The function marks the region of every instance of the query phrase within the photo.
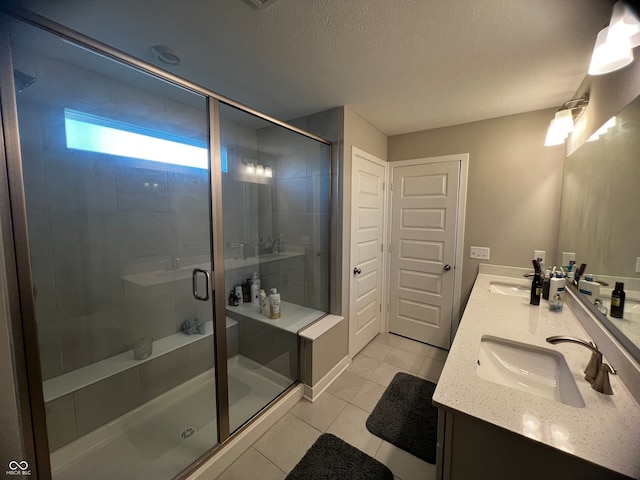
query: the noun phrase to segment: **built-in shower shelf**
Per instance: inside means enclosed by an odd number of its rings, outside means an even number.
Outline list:
[[[260,313],[257,309],[257,304],[253,303],[244,303],[238,306],[227,306],[227,314],[231,317],[241,321],[243,317],[247,317],[280,329],[296,334],[301,330],[320,318],[326,315],[326,312],[309,308],[304,306],[284,301],[281,301],[281,317],[278,319],[272,319]]]
[[[122,276],[123,279],[138,286],[145,287],[151,287],[191,278],[194,268],[199,268],[207,271],[211,269],[211,264],[203,263],[205,264],[190,265],[174,270],[162,270],[139,273],[135,273]],[[225,271],[255,267],[258,269],[259,265],[304,256],[304,253],[298,252],[283,252],[281,253],[273,253],[261,255],[257,257],[249,257],[245,259],[225,259],[224,264]]]
[[[43,382],[43,391],[45,403],[68,394],[122,372],[135,367],[208,336],[213,334],[213,321],[205,322],[205,334],[188,335],[181,332],[153,341],[152,355],[142,361],[134,359],[132,349],[115,356],[107,358],[81,368],[47,380]],[[237,323],[234,319],[227,318],[227,328]]]

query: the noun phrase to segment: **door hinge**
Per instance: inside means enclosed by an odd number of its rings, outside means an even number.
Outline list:
[[[384,181],[383,180],[382,187],[383,192],[385,189],[386,182]]]
[[[383,244],[381,244],[381,252],[383,252]]]
[[[390,188],[392,192],[394,189],[394,183],[392,182],[390,182]]]
[[[390,244],[388,250],[390,254],[392,251],[392,244]]]
[[[387,305],[387,311],[389,312],[391,311],[390,304],[389,302]]]
[[[379,307],[379,311],[382,312],[382,304],[380,304]]]

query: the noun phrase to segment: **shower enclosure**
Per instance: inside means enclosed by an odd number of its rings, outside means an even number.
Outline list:
[[[13,72],[13,78],[1,77],[3,124],[14,126],[17,142],[12,154],[10,128],[5,130],[13,227],[17,253],[17,280],[21,287],[22,321],[38,335],[24,340],[31,359],[27,363],[40,478],[64,479],[171,478],[185,472],[299,381],[298,331],[329,312],[330,143],[322,139],[280,123],[38,17],[21,18],[0,17],[10,36],[1,46],[2,68]],[[250,297],[236,302],[235,287],[257,277],[267,294],[274,288],[280,295],[281,317],[273,320]]]

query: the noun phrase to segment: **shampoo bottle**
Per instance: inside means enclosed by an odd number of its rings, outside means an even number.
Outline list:
[[[260,313],[263,315],[270,315],[269,308],[269,303],[265,292],[264,289],[260,289],[259,294],[259,303]]]
[[[269,297],[270,311],[270,319],[279,319],[281,315],[281,308],[280,295],[275,288],[271,288]]]
[[[250,300],[253,305],[256,306],[256,309],[259,310],[259,293],[260,289],[258,284],[254,281],[250,284]]]
[[[245,280],[247,281],[242,284],[242,289],[243,303],[249,303],[251,300],[251,279],[247,279]]]
[[[623,318],[625,300],[624,283],[620,282],[616,282],[615,287],[612,293],[610,315],[615,318]]]

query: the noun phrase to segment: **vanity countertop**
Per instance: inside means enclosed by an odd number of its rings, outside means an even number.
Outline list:
[[[561,313],[549,312],[547,300],[541,300],[540,306],[531,306],[528,298],[497,294],[489,291],[491,282],[528,286],[531,282],[520,275],[504,276],[479,273],[433,397],[436,406],[466,414],[517,434],[522,435],[632,478],[640,478],[640,456],[637,449],[640,444],[640,408],[617,376],[611,375],[611,385],[615,395],[606,395],[596,392],[584,378],[583,372],[590,358],[590,352],[582,346],[566,343],[551,345],[544,340],[552,335],[567,335],[590,340],[578,320],[566,305]],[[479,347],[482,335],[489,335],[538,346],[559,352],[564,356],[585,404],[584,408],[577,408],[484,380],[476,374]]]

